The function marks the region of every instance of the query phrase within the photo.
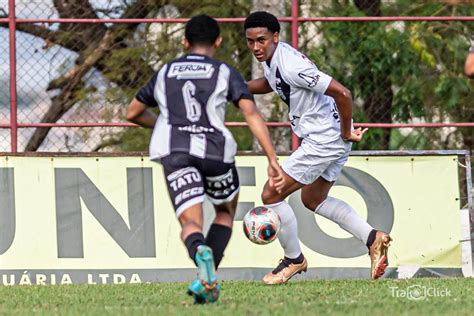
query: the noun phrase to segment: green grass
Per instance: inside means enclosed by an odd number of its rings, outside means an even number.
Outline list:
[[[190,297],[185,295],[186,283],[169,283],[130,285],[80,285],[46,286],[22,286],[0,287],[0,315],[45,314],[76,315],[243,315],[288,315],[345,314],[370,316],[381,315],[471,315],[474,310],[474,279],[431,279],[387,280],[379,281],[361,280],[324,280],[291,282],[282,286],[266,286],[258,282],[245,282],[241,281],[223,282],[220,300],[216,304],[200,306],[193,305]],[[449,289],[450,297],[427,297],[423,300],[416,301],[401,297],[393,297],[391,286],[404,290],[413,285],[424,286],[428,288],[435,288],[439,291]]]

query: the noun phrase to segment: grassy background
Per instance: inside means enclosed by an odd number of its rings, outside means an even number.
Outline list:
[[[48,314],[73,315],[229,315],[312,315],[320,314],[383,315],[473,315],[474,307],[474,279],[456,279],[425,279],[395,280],[387,279],[378,281],[364,280],[329,280],[299,281],[280,286],[266,286],[259,282],[235,281],[222,283],[221,297],[216,304],[200,306],[193,305],[192,299],[185,294],[187,283],[170,283],[115,285],[12,286],[0,287],[0,315],[7,315],[44,315]],[[391,286],[403,290],[412,285],[424,286],[440,290],[449,289],[450,297],[427,297],[423,300],[416,301],[401,297],[393,297]]]

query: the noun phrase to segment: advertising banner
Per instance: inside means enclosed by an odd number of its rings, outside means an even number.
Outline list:
[[[190,280],[195,274],[195,269],[179,237],[180,228],[169,199],[161,165],[140,156],[114,157],[42,157],[2,156],[0,160],[0,284],[7,285],[18,284],[129,283]],[[394,240],[390,249],[389,276],[402,267],[414,267],[459,274],[463,265],[468,263],[462,261],[460,195],[458,172],[458,156],[421,156],[377,157],[351,156],[330,194],[347,202],[375,228],[389,232]],[[310,268],[301,278],[336,278],[369,277],[370,262],[366,246],[335,224],[306,209],[300,200],[300,193],[296,192],[287,199],[297,215],[301,245]],[[256,245],[247,240],[242,231],[242,217],[250,208],[261,205],[260,193],[266,180],[266,158],[261,156],[240,156],[236,159],[241,185],[239,204],[232,237],[222,262],[219,276],[224,279],[257,279],[274,267],[284,255],[278,241],[267,245]],[[206,230],[214,215],[212,206],[207,200],[204,205]]]

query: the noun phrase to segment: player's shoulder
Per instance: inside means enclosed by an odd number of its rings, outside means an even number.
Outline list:
[[[233,66],[225,62],[212,58],[208,58],[211,60],[212,60],[217,70],[218,69],[220,70],[218,71],[223,71],[227,73],[229,77],[239,77],[240,79],[241,75],[240,72]]]
[[[279,62],[284,69],[287,70],[303,68],[310,67],[316,67],[314,63],[304,54],[298,50],[294,48],[288,44],[280,41],[278,49],[280,50],[279,55]]]
[[[226,67],[227,67],[231,75],[240,77],[242,76],[239,70],[237,69],[233,66],[223,62],[222,64]]]
[[[190,67],[199,68],[200,65],[206,64],[219,65],[220,63],[219,61],[210,57],[204,55],[192,54],[187,54],[170,61],[166,64],[168,68],[177,67],[186,67],[186,66]]]

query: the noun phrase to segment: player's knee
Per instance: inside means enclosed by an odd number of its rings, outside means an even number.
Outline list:
[[[234,217],[234,215],[226,212],[216,212],[216,217],[215,217],[213,222],[214,224],[218,224],[222,226],[226,226],[227,227],[232,228]]]
[[[264,190],[261,195],[261,199],[264,204],[270,204],[269,201],[271,199],[271,195],[267,192]]]
[[[280,201],[278,195],[276,195],[270,190],[264,189],[264,190],[261,195],[262,202],[265,204],[272,204],[277,203]]]
[[[308,209],[312,211],[315,211],[320,204],[325,200],[321,198],[312,196],[313,197],[302,195],[301,198],[303,205]]]
[[[316,209],[316,203],[314,201],[307,199],[303,199],[302,197],[302,202],[305,207],[310,210],[313,211]]]
[[[191,228],[189,227],[193,227],[202,230],[202,220],[199,219],[194,216],[189,216],[186,211],[178,219],[183,229],[186,227]]]
[[[236,195],[231,201],[223,203],[224,204],[215,204],[214,207],[216,214],[216,219],[221,218],[225,219],[228,218],[232,221],[235,216],[236,210],[238,202],[238,195]]]

